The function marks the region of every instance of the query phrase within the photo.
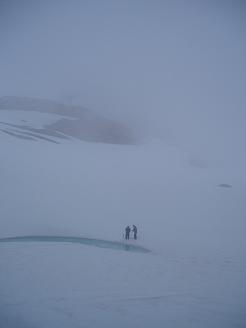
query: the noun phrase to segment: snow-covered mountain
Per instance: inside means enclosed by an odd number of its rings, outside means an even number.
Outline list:
[[[92,142],[98,142],[116,144],[132,144],[136,142],[131,129],[119,123],[96,114],[93,112],[80,106],[71,106],[49,100],[39,99],[24,97],[2,97],[0,100],[0,133],[8,134],[22,139],[35,140],[44,140],[55,143],[59,143],[61,139],[77,138],[81,140]]]
[[[118,125],[79,109],[44,101],[10,98],[1,98],[0,163],[0,328],[90,328],[118,327],[123,328],[190,328],[245,327],[246,275],[245,240],[246,186],[244,172],[223,166],[199,165],[190,161],[189,154],[181,148],[173,147],[160,140],[138,145],[124,145],[87,142],[83,141],[129,140],[124,128],[117,138],[110,139]],[[123,241],[124,228],[134,223],[138,228],[138,240]],[[84,118],[91,128],[82,133],[79,127]],[[103,134],[96,136],[97,124],[102,127]],[[26,238],[2,239],[17,236]],[[150,250],[141,252],[133,252],[135,246],[135,250]]]

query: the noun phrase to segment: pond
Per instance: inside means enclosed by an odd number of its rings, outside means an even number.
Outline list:
[[[149,253],[149,250],[141,246],[130,244],[126,242],[111,241],[91,238],[78,237],[68,236],[18,236],[14,237],[8,237],[0,239],[0,243],[15,242],[48,242],[75,243],[88,245],[103,248],[133,252],[144,253]]]

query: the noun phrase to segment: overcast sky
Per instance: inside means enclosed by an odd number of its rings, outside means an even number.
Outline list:
[[[214,152],[231,150],[234,157],[236,152],[242,155],[245,144],[246,98],[246,7],[245,1],[133,1],[81,1],[34,1],[0,0],[0,96],[9,95],[44,97],[81,105],[116,118],[131,122],[131,124],[176,141],[185,140],[186,146],[192,145],[207,152],[213,144]]]

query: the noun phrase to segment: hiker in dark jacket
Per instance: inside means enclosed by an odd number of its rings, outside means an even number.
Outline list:
[[[133,227],[133,229],[132,230],[134,234],[134,238],[136,241],[137,237],[137,228],[134,224]]]
[[[125,229],[125,239],[129,239],[130,235],[130,232],[131,230],[129,226],[128,225]]]

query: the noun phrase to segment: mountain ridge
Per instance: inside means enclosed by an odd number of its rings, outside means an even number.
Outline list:
[[[36,129],[30,122],[28,126],[24,120],[21,120],[20,124],[14,124],[3,122],[0,116],[1,125],[8,125],[8,130],[4,129],[0,129],[0,131],[6,133],[14,135],[16,133],[16,129],[24,134],[32,132],[39,134],[52,134],[60,133],[70,137],[90,142],[98,142],[114,144],[130,145],[136,143],[136,139],[131,129],[119,122],[107,118],[79,105],[68,105],[52,100],[38,98],[10,96],[4,96],[0,98],[0,110],[9,111],[16,111],[37,112],[45,114],[59,115],[56,120],[43,125],[41,129]]]

